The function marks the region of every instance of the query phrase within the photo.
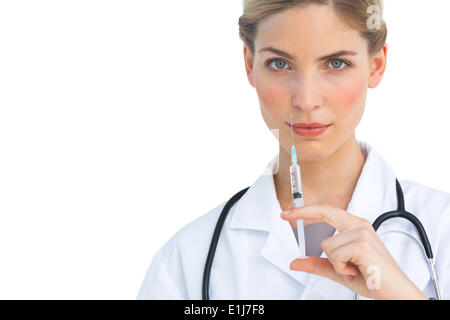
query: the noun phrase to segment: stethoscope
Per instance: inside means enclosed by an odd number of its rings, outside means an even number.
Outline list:
[[[378,228],[383,222],[389,219],[398,217],[407,219],[414,225],[418,232],[420,237],[421,243],[426,255],[430,269],[430,274],[433,281],[437,299],[441,299],[440,291],[438,285],[431,246],[424,228],[418,218],[405,210],[404,198],[402,189],[397,179],[396,180],[397,210],[387,212],[379,216],[372,225],[376,232]],[[215,228],[209,250],[205,265],[203,276],[202,299],[205,300],[209,300],[209,285],[210,273],[220,234],[225,220],[231,207],[241,198],[250,187],[247,187],[237,193],[228,200],[223,209],[220,215]]]

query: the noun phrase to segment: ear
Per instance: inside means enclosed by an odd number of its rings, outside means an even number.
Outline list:
[[[387,56],[387,52],[388,46],[386,42],[380,51],[376,54],[370,58],[370,72],[369,83],[368,87],[370,88],[374,88],[378,86],[381,81],[384,74],[386,68]]]
[[[254,87],[255,87],[253,77],[253,66],[254,58],[250,50],[246,44],[244,44],[243,52],[244,56],[245,68],[249,83]]]

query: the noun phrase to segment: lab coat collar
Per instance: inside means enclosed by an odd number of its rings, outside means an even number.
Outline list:
[[[360,147],[366,159],[350,202],[346,211],[352,214],[366,219],[372,223],[383,213],[397,209],[396,184],[396,177],[394,171],[386,161],[375,149],[365,142],[359,142]]]
[[[260,255],[262,256],[305,286],[307,290],[303,291],[302,298],[311,299],[334,299],[334,297],[350,298],[355,294],[342,286],[325,278],[302,272],[289,270],[290,263],[299,256],[299,249],[292,229],[288,221],[280,219],[281,208],[277,198],[273,177],[273,174],[277,172],[279,164],[279,154],[277,154],[266,167],[261,175],[236,204],[234,209],[231,213],[229,228],[234,229],[247,229],[268,232],[267,238],[260,251]],[[373,223],[378,216],[387,211],[395,210],[397,206],[395,187],[395,174],[391,168],[378,152],[365,142],[359,142],[360,147],[366,158],[364,165],[346,212],[362,217]],[[380,226],[380,230],[386,226],[387,222]],[[326,257],[324,252],[321,257]]]

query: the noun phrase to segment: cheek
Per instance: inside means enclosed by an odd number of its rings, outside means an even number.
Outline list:
[[[287,94],[285,90],[281,85],[274,81],[264,81],[264,79],[260,79],[259,81],[255,81],[255,86],[262,109],[263,108],[272,113],[277,113],[282,111],[283,107],[287,105],[285,99],[286,101]]]
[[[255,74],[254,82],[258,97],[262,116],[267,126],[273,129],[281,127],[279,121],[283,118],[286,109],[289,109],[290,105],[288,100],[289,94],[285,86],[278,82],[263,74]]]
[[[354,80],[345,83],[345,85],[340,88],[339,92],[334,95],[334,99],[333,103],[335,115],[338,117],[341,122],[356,126],[362,116],[364,108],[368,85],[367,80],[361,77],[357,78],[355,76]]]

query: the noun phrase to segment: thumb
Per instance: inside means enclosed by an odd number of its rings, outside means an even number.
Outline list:
[[[301,271],[325,277],[337,282],[340,282],[340,277],[336,272],[333,266],[327,258],[323,258],[311,256],[307,258],[297,259],[291,262],[290,266],[290,270]]]

